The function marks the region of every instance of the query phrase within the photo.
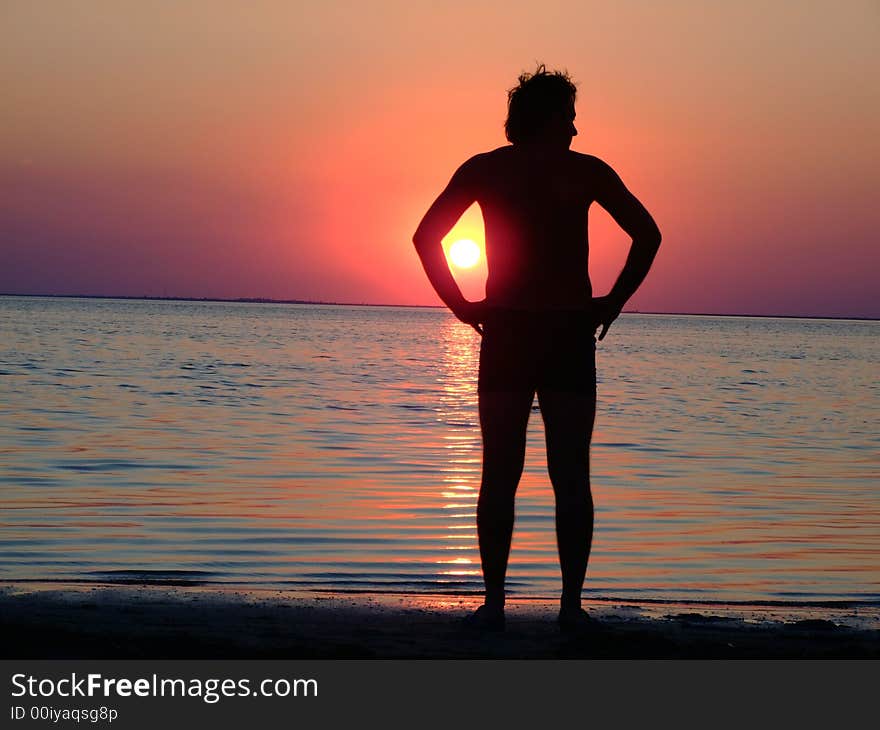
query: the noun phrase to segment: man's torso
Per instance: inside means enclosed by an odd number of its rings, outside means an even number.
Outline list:
[[[588,269],[588,207],[595,197],[596,177],[592,172],[599,160],[566,149],[550,154],[507,145],[471,159],[475,191],[484,218],[488,272],[486,288],[487,304],[494,307],[533,310],[564,309],[575,310],[588,308],[592,298]]]

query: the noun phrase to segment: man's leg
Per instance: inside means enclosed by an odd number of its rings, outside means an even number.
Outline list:
[[[591,545],[594,517],[589,470],[589,451],[595,417],[596,401],[595,392],[589,393],[539,390],[538,396],[545,429],[549,475],[553,486],[556,503],[556,527],[563,586],[561,602],[561,614],[580,614],[581,596]]]
[[[515,494],[524,464],[527,424],[533,399],[532,392],[508,392],[480,391],[479,396],[479,411],[483,448],[482,478],[477,508],[477,521],[480,551],[486,592],[485,606],[489,612],[498,613],[503,611],[505,595],[504,586],[514,520],[514,504]]]

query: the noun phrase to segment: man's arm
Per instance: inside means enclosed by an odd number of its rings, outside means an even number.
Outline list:
[[[628,190],[615,171],[605,163],[597,160],[599,165],[598,180],[595,196],[596,200],[633,240],[624,266],[609,294],[600,298],[599,312],[602,329],[599,339],[603,339],[612,322],[616,319],[623,307],[642,283],[651,267],[661,242],[661,234],[654,220],[638,199]]]
[[[430,282],[441,299],[460,320],[472,326],[482,334],[479,324],[481,308],[479,304],[467,301],[463,296],[450,270],[442,245],[442,240],[476,198],[475,189],[475,163],[473,158],[461,166],[424,216],[413,237],[415,247]]]

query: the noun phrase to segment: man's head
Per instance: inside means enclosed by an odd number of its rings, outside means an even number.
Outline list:
[[[565,71],[548,72],[542,63],[533,74],[525,73],[519,76],[518,85],[508,91],[508,115],[505,125],[506,138],[513,144],[539,142],[569,146],[572,137],[578,133],[574,126],[576,87]]]

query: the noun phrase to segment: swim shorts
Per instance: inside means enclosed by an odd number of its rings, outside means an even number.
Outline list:
[[[524,391],[533,392],[546,390],[596,394],[596,346],[594,316],[586,311],[538,311],[492,308],[486,313],[480,352],[478,392],[505,391]]]

